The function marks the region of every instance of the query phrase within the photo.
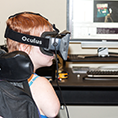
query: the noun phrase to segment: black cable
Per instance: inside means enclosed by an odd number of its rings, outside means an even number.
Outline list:
[[[70,118],[69,115],[68,109],[64,100],[62,93],[62,91],[59,85],[58,80],[58,65],[57,52],[56,48],[57,44],[55,41],[54,39],[54,44],[53,44],[55,48],[55,52],[56,62],[56,68],[57,72],[56,75],[57,73],[56,77],[57,75],[56,82],[59,89],[60,94],[62,101],[63,102],[66,109],[67,117],[68,118]],[[55,37],[55,39],[56,39],[56,38]]]
[[[118,53],[116,52],[109,52],[109,54],[114,54],[118,55]]]

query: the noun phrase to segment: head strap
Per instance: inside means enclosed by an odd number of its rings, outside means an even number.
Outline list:
[[[48,38],[39,37],[25,34],[21,33],[15,31],[10,28],[9,27],[8,25],[5,32],[5,38],[9,38],[13,40],[18,42],[27,44],[41,47],[46,48],[48,48],[49,40]]]

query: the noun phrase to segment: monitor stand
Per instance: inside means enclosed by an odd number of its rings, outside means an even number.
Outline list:
[[[99,47],[101,48],[98,48],[97,54],[88,56],[85,56],[85,58],[89,58],[92,57],[90,58],[97,57],[118,57],[118,53],[112,52],[108,52],[108,48],[104,47]]]

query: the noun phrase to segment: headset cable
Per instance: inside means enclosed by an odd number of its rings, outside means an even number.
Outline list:
[[[56,75],[57,73],[56,77],[57,75],[56,82],[59,89],[61,98],[64,105],[66,109],[67,117],[68,118],[70,118],[69,115],[68,109],[63,97],[61,88],[60,87],[58,81],[58,63],[57,52],[56,48],[57,44],[55,40],[54,39],[54,43],[53,44],[55,48],[55,52],[56,62],[56,68],[57,72]],[[55,37],[55,39],[56,39],[56,38]]]

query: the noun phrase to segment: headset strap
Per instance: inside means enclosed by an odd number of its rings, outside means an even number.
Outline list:
[[[8,27],[10,26],[7,26],[4,37],[7,38],[9,38],[13,40],[18,42],[27,44],[41,47],[46,48],[48,48],[49,44],[49,39],[47,38],[35,36],[25,34],[21,33],[15,31],[10,28]]]

